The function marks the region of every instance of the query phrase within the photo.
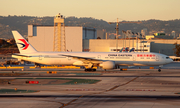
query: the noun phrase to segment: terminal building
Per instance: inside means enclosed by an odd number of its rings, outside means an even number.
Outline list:
[[[64,22],[64,18],[62,15],[58,14],[54,19],[54,25],[50,26],[51,25],[28,25],[28,40],[37,51],[67,51],[80,52],[84,51],[84,47],[83,40],[86,39],[97,39],[97,32],[95,28],[91,28],[79,26],[65,26]]]
[[[28,25],[28,40],[34,48],[38,51],[53,51],[54,32],[54,26],[38,25]],[[81,27],[65,26],[65,30],[66,48],[67,51],[80,52],[82,52],[84,48],[83,41],[85,39],[96,39],[97,37],[96,33],[96,29],[94,28]]]
[[[161,39],[153,40],[145,40],[141,39],[140,41],[139,39],[137,43],[136,40],[126,40],[126,46],[124,43],[124,47],[129,47],[130,50],[133,46],[135,48],[135,52],[152,52],[161,53],[170,56],[176,56],[173,49],[175,48],[174,43],[180,44],[180,40],[169,39],[159,40]],[[83,41],[88,41],[83,43],[88,43],[89,47],[88,47],[90,52],[116,52],[116,41],[115,39],[88,39],[90,40],[85,40]],[[120,50],[123,46],[123,41],[124,40],[120,39],[118,41],[118,47],[117,49]],[[125,39],[124,42],[125,44]]]

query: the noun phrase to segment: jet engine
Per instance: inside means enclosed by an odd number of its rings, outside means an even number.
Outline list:
[[[98,65],[104,69],[114,69],[115,67],[115,62],[111,61],[107,61],[102,63],[100,65]]]

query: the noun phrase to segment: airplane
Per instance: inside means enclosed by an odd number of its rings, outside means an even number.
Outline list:
[[[127,46],[126,48],[124,47],[118,52],[128,52],[127,50]]]
[[[129,47],[125,47],[127,48],[123,47],[119,52],[129,52]]]
[[[135,48],[133,48],[128,52],[134,52],[135,50]]]
[[[126,47],[125,50],[125,52],[129,52],[129,47]]]
[[[125,49],[123,48],[118,52],[123,52],[123,49],[125,52]]]
[[[105,70],[111,69],[115,69],[118,66],[159,66],[158,72],[162,71],[161,70],[161,66],[172,62],[173,60],[171,59],[167,56],[163,54],[147,52],[146,53],[140,52],[135,53],[123,52],[124,53],[118,52],[40,52],[36,50],[33,46],[24,39],[18,31],[12,31],[12,33],[14,37],[20,53],[16,53],[12,55],[13,58],[17,58],[22,60],[27,61],[33,62],[37,64],[54,65],[67,65],[86,66],[85,71],[95,71],[97,70],[92,67],[98,66]]]

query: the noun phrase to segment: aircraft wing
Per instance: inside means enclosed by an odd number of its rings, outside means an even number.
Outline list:
[[[13,56],[17,56],[24,57],[33,57],[31,56],[23,55],[17,54],[13,54]]]
[[[80,60],[85,63],[102,63],[104,60],[92,58],[84,57],[76,56],[70,55],[58,54],[61,56],[72,57],[72,58]]]

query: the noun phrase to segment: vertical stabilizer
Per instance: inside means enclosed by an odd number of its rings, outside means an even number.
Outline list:
[[[133,48],[128,52],[134,52],[135,50],[135,48]]]
[[[12,31],[12,33],[15,39],[17,45],[20,52],[21,53],[29,53],[38,52],[24,39],[21,35],[21,33],[20,35],[18,31]]]

